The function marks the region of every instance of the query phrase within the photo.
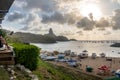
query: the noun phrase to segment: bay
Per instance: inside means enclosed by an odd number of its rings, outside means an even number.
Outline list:
[[[45,51],[46,50],[47,51],[51,51],[49,52],[55,51],[64,52],[66,50],[71,50],[71,51],[76,53],[77,54],[81,53],[83,50],[87,50],[89,54],[90,57],[92,53],[96,53],[99,57],[99,54],[103,52],[104,53],[106,53],[106,56],[109,57],[120,57],[120,54],[117,53],[120,52],[120,48],[116,47],[111,47],[109,46],[113,43],[105,43],[107,42],[103,43],[95,43],[89,42],[91,43],[86,42],[76,41],[68,41],[64,42],[60,42],[48,44],[36,43],[30,43],[40,48]]]

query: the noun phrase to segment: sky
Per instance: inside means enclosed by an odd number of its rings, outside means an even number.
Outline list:
[[[66,36],[71,39],[72,38],[79,40],[120,40],[120,0],[15,0],[9,11],[2,22],[2,26],[3,28],[17,32],[17,31],[34,33],[37,34],[46,34],[51,27],[56,35],[61,35]]]

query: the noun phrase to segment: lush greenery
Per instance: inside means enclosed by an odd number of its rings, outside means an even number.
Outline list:
[[[103,80],[97,77],[84,74],[85,73],[77,72],[77,71],[62,67],[53,65],[44,61],[40,60],[39,61],[39,65],[37,69],[32,72],[37,75],[38,75],[39,79],[40,80]]]
[[[9,80],[9,75],[7,71],[6,73],[6,70],[2,68],[0,68],[0,80]]]
[[[21,44],[16,43],[16,44],[11,45],[15,48],[14,49],[16,58],[16,63],[19,63],[23,65],[31,70],[32,70],[36,69],[38,61],[39,52],[39,48],[35,46],[31,45]]]
[[[0,36],[1,34],[4,38],[6,35],[6,31],[2,29],[0,29]]]
[[[13,80],[30,80],[32,79],[28,76],[29,75],[19,70],[15,67],[13,68],[15,72],[16,79]],[[0,80],[11,80],[10,77],[10,73],[4,68],[0,67]]]

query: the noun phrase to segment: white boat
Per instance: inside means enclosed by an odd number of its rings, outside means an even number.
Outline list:
[[[88,52],[89,51],[85,50],[83,52],[78,55],[78,57],[83,58],[87,58],[88,56]]]
[[[71,51],[72,50],[65,50],[64,53],[66,56],[70,55]]]
[[[47,56],[47,54],[41,54],[39,55],[41,59],[45,59]]]
[[[54,56],[48,56],[44,59],[49,61],[53,61],[58,58]]]

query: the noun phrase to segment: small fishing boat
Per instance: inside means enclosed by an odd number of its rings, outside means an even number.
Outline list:
[[[79,54],[78,57],[83,58],[87,58],[88,56],[88,51],[87,50],[83,50],[85,51],[81,51],[83,52]]]

